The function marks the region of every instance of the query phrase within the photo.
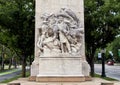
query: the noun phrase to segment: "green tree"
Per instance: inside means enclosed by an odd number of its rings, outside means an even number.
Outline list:
[[[120,29],[118,29],[120,24],[120,1],[118,0],[85,0],[85,33],[86,49],[86,54],[89,65],[90,63],[91,71],[91,75],[94,76],[94,55],[97,48],[105,48],[108,43],[114,40],[115,36],[119,33],[120,33]]]
[[[118,51],[120,48],[120,37],[116,37],[116,39],[112,42],[108,44],[107,49],[113,52],[114,59],[117,61],[120,61],[120,56],[118,55]]]
[[[25,67],[26,65],[26,61],[27,57],[33,55],[34,49],[34,43],[33,45],[34,41],[34,1],[32,0],[1,0],[0,3],[0,24],[2,28],[5,28],[2,30],[6,32],[3,32],[8,34],[5,36],[9,37],[5,39],[1,39],[1,43],[2,43],[8,47],[13,49],[17,54],[20,58],[22,62],[22,76],[25,77],[26,75],[25,76],[26,71]]]
[[[114,54],[115,59],[119,61],[120,61],[120,56],[118,55],[118,51],[120,48],[120,37],[117,37],[112,43],[112,51]]]

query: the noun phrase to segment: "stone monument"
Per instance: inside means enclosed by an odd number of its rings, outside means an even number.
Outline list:
[[[31,66],[31,73],[30,80],[41,81],[41,82],[46,81],[71,81],[85,81],[90,79],[89,74],[90,69],[85,57],[84,29],[84,5],[83,0],[36,0],[36,13],[35,17],[36,21],[35,34],[35,58]]]

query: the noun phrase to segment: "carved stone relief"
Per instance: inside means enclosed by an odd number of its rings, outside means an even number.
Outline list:
[[[54,54],[67,54],[65,53],[70,54],[78,54],[79,56],[80,52],[80,49],[82,45],[82,41],[83,31],[80,21],[77,17],[75,13],[72,10],[64,8],[61,8],[61,9],[58,13],[54,14],[43,14],[41,17],[41,25],[39,29],[39,35],[37,43],[37,46],[40,50],[40,55],[52,53],[52,54],[56,53]]]

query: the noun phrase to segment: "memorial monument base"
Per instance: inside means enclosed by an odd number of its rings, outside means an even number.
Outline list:
[[[76,77],[72,76],[74,77],[38,77],[37,76],[36,81],[43,82],[79,82],[86,81],[85,77]]]
[[[89,66],[87,62],[81,59],[81,57],[40,57],[39,60],[40,64],[39,62],[39,74],[37,71],[38,75],[37,73],[35,77],[35,75],[30,77],[29,79],[30,81],[45,82],[80,82],[87,81],[91,80],[91,77],[89,75]],[[36,70],[33,70],[35,71],[31,71],[34,73],[36,73]],[[34,67],[31,68],[34,69]]]
[[[87,81],[91,81],[91,77],[90,76],[80,77],[40,77],[33,76],[29,77],[29,80],[31,81],[44,82],[80,82]]]

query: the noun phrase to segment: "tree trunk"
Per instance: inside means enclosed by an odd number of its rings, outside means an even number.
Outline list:
[[[31,67],[32,62],[32,58],[33,57],[29,56],[29,61],[31,63],[29,63]]]
[[[4,56],[2,56],[2,61],[1,70],[4,70]],[[4,55],[4,54],[3,53],[3,55]]]
[[[94,76],[94,72],[95,74],[94,67],[94,58],[95,50],[97,50],[93,47],[92,46],[90,55],[91,59],[90,64],[91,69],[91,73],[90,73],[93,78]]]
[[[14,58],[14,67],[16,70],[17,66],[17,62],[15,56]]]
[[[2,66],[1,64],[1,70],[4,70],[4,46],[3,44],[2,51],[2,64],[1,62]]]
[[[90,62],[91,72],[90,73],[93,78],[94,76],[94,58],[92,58]],[[92,57],[93,57],[93,56],[92,55]]]
[[[26,60],[25,56],[22,56],[22,77],[26,77]]]
[[[12,59],[10,59],[9,62],[9,68],[8,68],[10,71],[12,64]]]
[[[91,70],[90,74],[91,74],[92,77],[94,77],[94,59],[95,47],[94,50],[92,46],[90,49],[89,55],[88,53],[87,58],[87,60],[90,66]]]

